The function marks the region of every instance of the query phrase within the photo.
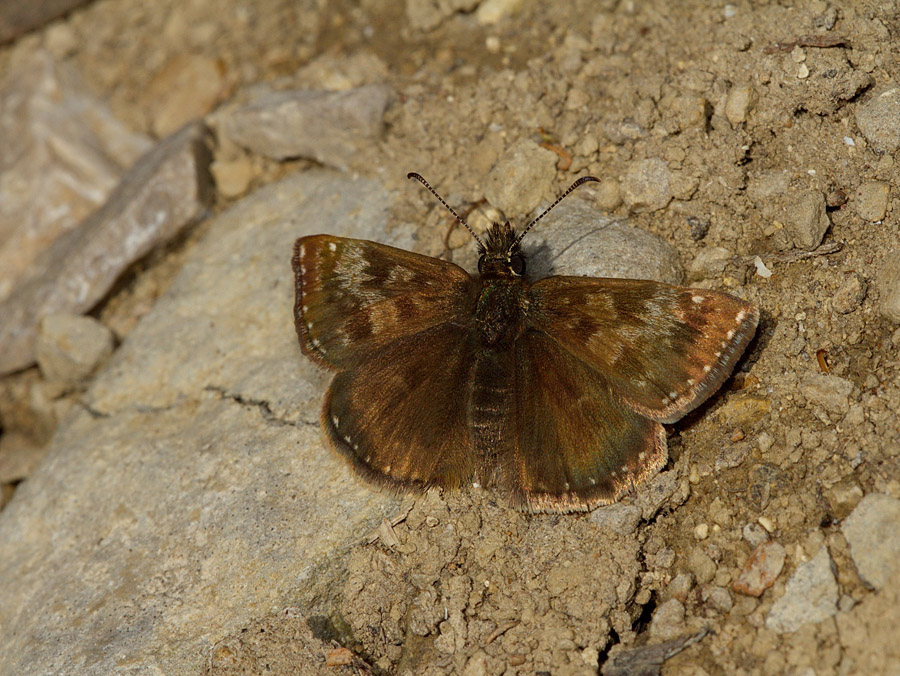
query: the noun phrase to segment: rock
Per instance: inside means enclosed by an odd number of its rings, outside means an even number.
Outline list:
[[[734,604],[730,594],[725,588],[719,586],[705,587],[701,596],[701,600],[719,612],[725,614],[729,612]]]
[[[680,284],[684,277],[677,251],[663,239],[647,231],[627,225],[627,221],[615,220],[598,212],[588,201],[578,199],[573,195],[559,205],[523,239],[523,245],[530,256],[528,273],[535,278],[556,274],[604,277],[648,279],[673,284]],[[540,246],[535,246],[540,237],[544,240]],[[474,265],[474,249],[469,250]]]
[[[882,315],[895,323],[900,323],[900,250],[895,250],[887,253],[880,268],[877,280],[879,292],[881,297],[879,310]]]
[[[644,213],[664,209],[672,199],[672,173],[665,162],[657,157],[633,162],[628,169],[622,179],[621,186],[623,201],[630,211],[634,213]]]
[[[611,530],[622,535],[629,535],[635,531],[642,517],[642,508],[632,505],[619,503],[597,508],[591,513],[590,520],[602,529]]]
[[[699,251],[697,255],[691,263],[688,270],[688,280],[692,282],[708,279],[714,279],[722,276],[727,266],[733,260],[733,255],[731,251],[722,247],[707,247]]]
[[[609,212],[613,211],[619,207],[622,203],[622,199],[620,187],[618,181],[612,178],[602,179],[597,186],[596,191],[596,201],[597,205],[601,210]]]
[[[642,509],[642,518],[649,521],[674,496],[679,485],[677,471],[667,471],[658,474],[650,480],[644,483],[635,498],[635,504]]]
[[[732,587],[736,592],[749,596],[758,597],[762,595],[765,590],[772,586],[783,568],[786,556],[784,547],[775,541],[767,541],[758,545],[751,554],[744,566],[739,576],[734,582]]]
[[[745,122],[748,114],[758,100],[758,96],[753,88],[748,86],[737,86],[732,88],[728,94],[725,105],[725,115],[732,126],[736,126]]]
[[[672,639],[686,632],[685,619],[685,608],[683,603],[676,598],[672,598],[658,606],[653,614],[649,630],[651,637],[662,640]]]
[[[658,676],[663,673],[662,669],[665,662],[689,646],[698,642],[706,635],[707,629],[693,635],[681,636],[677,638],[659,643],[650,643],[633,647],[627,647],[622,643],[612,646],[600,672],[604,676]],[[593,670],[585,673],[597,673]]]
[[[683,602],[686,601],[687,597],[693,586],[693,579],[690,574],[684,573],[679,573],[672,579],[666,588],[666,595],[671,598],[676,598]]]
[[[218,190],[224,197],[233,198],[240,196],[246,192],[255,174],[252,162],[246,157],[242,157],[228,161],[222,160],[217,160],[212,163],[210,168]]]
[[[813,558],[799,565],[787,582],[784,595],[773,604],[766,619],[766,628],[779,633],[793,632],[806,624],[819,622],[835,615],[839,593],[833,570],[833,565],[827,549],[823,546]]]
[[[431,0],[406,0],[406,14],[412,29],[428,31],[435,28],[448,18],[457,12],[470,12],[479,4],[477,0],[440,0],[436,2]]]
[[[689,569],[698,583],[703,584],[711,582],[715,576],[716,570],[716,563],[704,551],[702,546],[695,546],[691,550],[688,556],[687,563]]]
[[[18,581],[0,586],[0,624],[17,628],[0,635],[3,674],[44,674],[76,671],[87,676],[116,673],[126,654],[133,673],[201,674],[207,663],[211,640],[238,632],[267,609],[339,597],[344,583],[341,554],[396,511],[400,499],[360,481],[343,459],[324,445],[317,419],[327,374],[301,356],[291,317],[294,288],[289,259],[294,238],[322,231],[408,246],[411,228],[386,232],[390,198],[378,182],[312,170],[266,187],[217,217],[202,240],[188,252],[182,269],[165,294],[138,323],[85,394],[86,409],[68,417],[54,438],[47,459],[17,490],[15,498],[0,514],[0,550],[15,554],[0,557],[0,579]]]
[[[44,316],[60,313],[79,314],[91,309],[109,290],[124,270],[155,247],[172,239],[204,211],[209,200],[208,153],[206,146],[207,133],[203,125],[192,125],[167,139],[145,155],[129,170],[104,206],[44,251],[12,295],[0,304],[0,316],[5,317],[0,327],[0,374],[18,370],[33,363],[38,324]]]
[[[850,404],[849,399],[855,389],[852,383],[836,375],[811,372],[803,376],[800,385],[800,391],[808,403],[821,406],[829,412],[841,415],[845,414],[849,409]]]
[[[859,574],[864,583],[877,590],[882,589],[890,578],[900,572],[900,501],[885,494],[869,494],[864,497],[842,524],[842,531],[850,547],[850,553]]]
[[[789,195],[785,204],[786,220],[785,227],[797,248],[811,250],[819,245],[830,225],[830,220],[827,214],[824,196],[819,191],[808,191],[801,194]]]
[[[8,68],[0,92],[0,254],[0,301],[6,299],[41,253],[60,236],[76,227],[80,221],[103,203],[122,175],[151,145],[149,138],[131,132],[114,118],[104,103],[88,94],[88,87],[71,67],[57,63],[47,52],[41,51]]]
[[[881,222],[885,217],[890,196],[890,185],[882,181],[869,181],[861,185],[855,193],[853,206],[856,213],[865,220],[873,222]]]
[[[156,136],[161,138],[170,135],[187,123],[201,118],[212,110],[228,93],[224,64],[221,60],[198,54],[182,53],[171,57],[153,76],[144,94],[142,106],[149,118],[151,128]]]
[[[0,2],[0,44],[4,44],[27,32],[40,27],[82,5],[87,4],[87,0],[54,0],[47,2]]]
[[[47,381],[60,381],[67,384],[75,384],[89,376],[112,353],[114,345],[114,337],[111,331],[97,320],[90,317],[64,314],[47,315],[41,320],[36,345],[36,358],[42,374]]]
[[[485,196],[489,203],[499,209],[508,217],[518,216],[532,213],[546,196],[554,192],[557,155],[528,139],[521,139],[508,149],[488,174],[485,189]]]
[[[518,12],[522,5],[522,0],[484,0],[478,6],[475,12],[475,17],[479,24],[488,26],[496,24]]]
[[[327,166],[343,169],[348,169],[364,142],[373,142],[382,131],[384,114],[391,97],[391,90],[387,85],[374,84],[339,92],[303,90],[269,91],[255,97],[249,104],[233,109],[220,111],[210,121],[227,139],[252,151],[277,160],[298,157],[310,158]]]
[[[785,194],[789,190],[791,174],[788,170],[767,170],[748,177],[747,193],[750,198],[757,206],[762,207],[771,202],[772,198]]]
[[[840,662],[841,673],[895,676],[900,659],[900,643],[897,639],[897,628],[900,624],[900,571],[895,571],[879,593],[867,595],[849,611],[839,613],[836,617],[836,622],[839,640],[843,650]]]
[[[769,538],[768,533],[762,526],[757,523],[749,523],[744,526],[742,530],[742,537],[749,545],[755,549],[761,545],[767,542]]]
[[[847,277],[832,297],[831,302],[832,308],[839,313],[846,314],[855,310],[860,306],[866,295],[867,289],[867,284],[864,278],[856,272],[851,272]]]
[[[880,153],[894,153],[900,146],[900,88],[893,83],[874,92],[868,100],[856,106],[856,121],[859,129],[876,151]]]

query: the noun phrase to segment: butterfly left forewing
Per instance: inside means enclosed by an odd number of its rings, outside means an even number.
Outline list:
[[[369,241],[322,235],[298,238],[294,248],[293,264],[296,286],[294,313],[296,328],[303,352],[327,367],[342,369],[364,362],[369,354],[395,339],[415,334],[434,326],[471,313],[473,282],[468,273],[452,263]]]
[[[635,411],[660,422],[674,422],[701,403],[725,381],[754,334],[758,320],[758,310],[746,301],[721,292],[680,287],[642,280],[566,277],[558,276],[540,280],[530,288],[529,325],[550,336],[565,349],[608,378],[617,395]]]

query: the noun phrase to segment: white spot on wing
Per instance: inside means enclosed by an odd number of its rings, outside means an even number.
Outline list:
[[[693,297],[692,295],[692,300],[695,304],[699,304],[703,302],[704,299],[703,296],[698,295],[694,295]]]
[[[337,247],[335,243],[330,241],[329,246],[330,251],[335,252],[336,252]]]

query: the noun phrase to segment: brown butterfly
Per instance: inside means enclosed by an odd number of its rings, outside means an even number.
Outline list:
[[[518,246],[527,231],[577,186],[597,178],[582,177],[519,235],[508,223],[493,224],[484,243],[420,175],[408,174],[428,188],[472,234],[480,247],[479,274],[474,276],[452,263],[369,241],[321,235],[298,238],[292,260],[296,278],[295,324],[303,353],[336,372],[324,402],[320,420],[330,442],[368,479],[395,489],[453,488],[468,482],[504,487],[517,506],[535,511],[572,511],[612,502],[663,467],[668,456],[663,423],[673,423],[707,399],[726,379],[758,326],[758,310],[744,300],[717,291],[684,288],[646,280],[552,276],[531,283],[524,276],[527,258]]]

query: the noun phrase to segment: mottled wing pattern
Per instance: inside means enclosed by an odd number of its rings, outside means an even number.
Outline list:
[[[597,505],[612,502],[663,466],[667,458],[665,433],[661,424],[634,412],[614,394],[610,380],[564,349],[552,337],[533,329],[520,336],[515,345],[516,390],[515,395],[515,435],[512,454],[506,456],[501,475],[509,484],[517,503],[534,511],[562,511],[585,510]]]
[[[701,403],[724,382],[755,332],[759,311],[746,301],[722,292],[680,287],[642,280],[587,278],[557,276],[538,281],[529,290],[528,325],[547,334],[562,348],[606,378],[615,394],[635,411],[654,420],[665,423],[674,422]]]
[[[292,260],[296,282],[294,314],[296,328],[303,352],[324,365],[336,369],[344,369],[368,361],[369,355],[393,340],[418,333],[456,317],[472,316],[474,285],[468,273],[452,263],[369,241],[321,235],[302,237],[296,241]]]
[[[466,397],[459,387],[470,381],[475,359],[470,328],[446,322],[398,339],[367,355],[365,367],[339,372],[332,381],[322,412],[322,424],[331,443],[351,460],[356,469],[372,481],[394,488],[456,487],[472,476],[477,466],[468,422]]]

